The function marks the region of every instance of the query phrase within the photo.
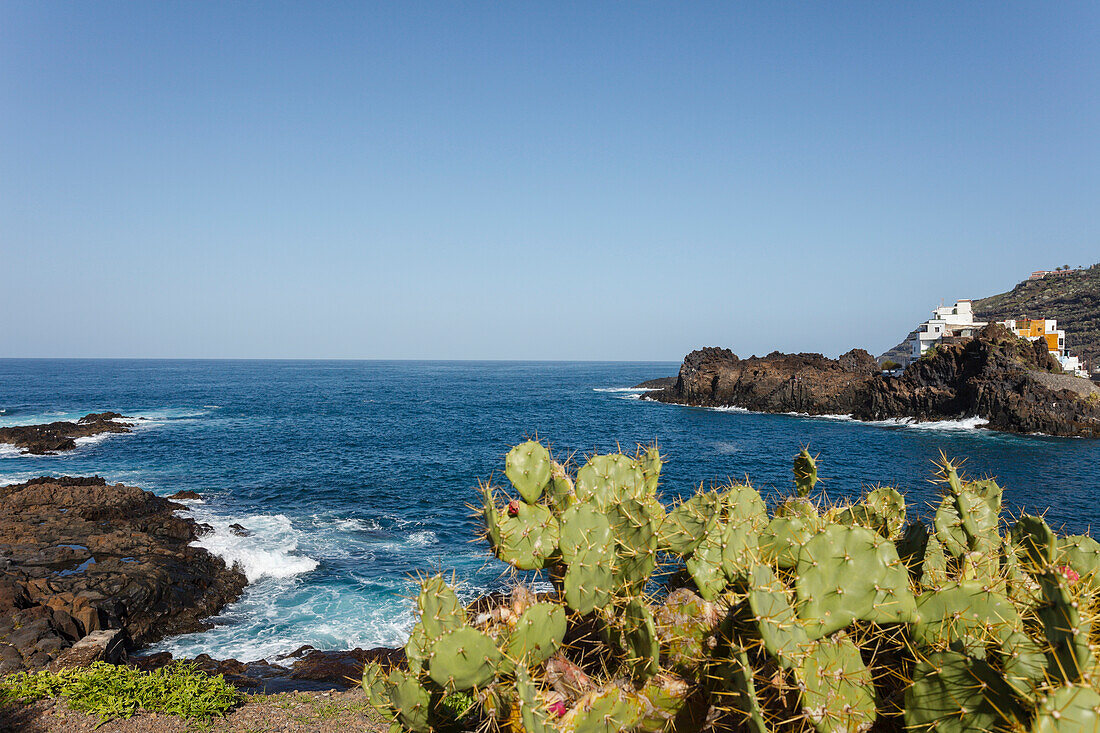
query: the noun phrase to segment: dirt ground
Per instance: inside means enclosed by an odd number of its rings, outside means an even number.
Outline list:
[[[346,691],[296,692],[250,696],[224,718],[204,722],[190,721],[173,716],[141,713],[128,720],[113,720],[101,725],[97,717],[71,711],[62,700],[46,700],[30,705],[15,705],[0,711],[0,733],[75,733],[95,730],[101,733],[209,733],[220,731],[239,733],[273,733],[308,732],[331,733],[349,731],[379,733],[389,729],[371,709],[361,688]]]

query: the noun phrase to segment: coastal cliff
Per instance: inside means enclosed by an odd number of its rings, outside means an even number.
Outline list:
[[[79,640],[97,631],[118,630],[137,647],[170,635],[205,629],[204,620],[238,597],[247,582],[245,576],[206,551],[190,544],[204,529],[194,521],[174,514],[184,506],[131,486],[107,485],[103,478],[43,478],[0,488],[0,673],[46,667]]]
[[[924,421],[977,417],[987,421],[986,427],[1007,432],[1100,437],[1100,389],[1087,380],[1061,374],[1058,364],[1040,344],[1020,339],[1000,325],[988,325],[975,338],[937,347],[934,352],[910,365],[901,377],[881,375],[872,356],[860,348],[833,360],[818,354],[780,354],[740,359],[731,350],[711,347],[688,353],[672,386],[650,392],[645,398],[670,403],[701,406],[729,406],[772,413],[845,414],[866,421],[902,418]]]

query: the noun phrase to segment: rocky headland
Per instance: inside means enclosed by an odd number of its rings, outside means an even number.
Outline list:
[[[114,412],[87,414],[76,422],[62,421],[46,424],[0,428],[0,443],[12,444],[25,453],[40,455],[46,455],[72,450],[77,446],[76,439],[91,437],[105,433],[132,433],[133,422],[125,422],[128,418]]]
[[[977,417],[986,421],[986,428],[1008,432],[1071,436],[1100,437],[1100,389],[1088,380],[1064,374],[1042,344],[1021,339],[995,323],[983,329],[975,338],[938,346],[934,352],[912,363],[900,377],[881,373],[873,356],[857,348],[834,360],[818,354],[775,354],[741,359],[728,349],[710,347],[688,353],[672,386],[649,392],[644,399],[696,406],[728,406],[770,413],[843,414],[865,421],[903,418],[927,421]]]
[[[201,630],[205,619],[239,596],[246,583],[245,576],[205,550],[190,545],[205,530],[193,520],[175,514],[184,506],[134,487],[107,484],[103,478],[42,478],[0,488],[0,673],[42,668],[58,662],[82,639],[95,635],[84,647],[98,645],[100,656],[117,657],[128,648],[136,648],[169,635]]]

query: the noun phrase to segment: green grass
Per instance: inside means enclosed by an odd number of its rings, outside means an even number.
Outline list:
[[[96,715],[103,720],[131,717],[140,710],[169,714],[192,719],[204,720],[223,715],[243,698],[241,694],[220,676],[211,676],[201,672],[191,664],[178,663],[150,672],[99,662],[89,667],[51,672],[19,673],[0,679],[0,705],[5,706],[17,701],[30,702],[49,697],[64,697],[72,709]]]

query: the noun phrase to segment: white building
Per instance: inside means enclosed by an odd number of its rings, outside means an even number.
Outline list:
[[[974,320],[971,299],[958,300],[953,306],[943,306],[934,310],[932,318],[919,326],[911,341],[911,360],[918,359],[937,343],[949,338],[972,337],[989,323]],[[1033,341],[1044,340],[1050,353],[1058,360],[1064,372],[1086,378],[1087,374],[1081,365],[1078,357],[1070,356],[1066,347],[1064,330],[1058,329],[1056,319],[1012,319],[999,322],[1019,337]]]
[[[926,353],[933,345],[948,337],[972,337],[988,323],[974,321],[971,299],[961,299],[952,306],[942,306],[933,310],[933,318],[920,325],[911,341],[911,359],[916,360]]]

